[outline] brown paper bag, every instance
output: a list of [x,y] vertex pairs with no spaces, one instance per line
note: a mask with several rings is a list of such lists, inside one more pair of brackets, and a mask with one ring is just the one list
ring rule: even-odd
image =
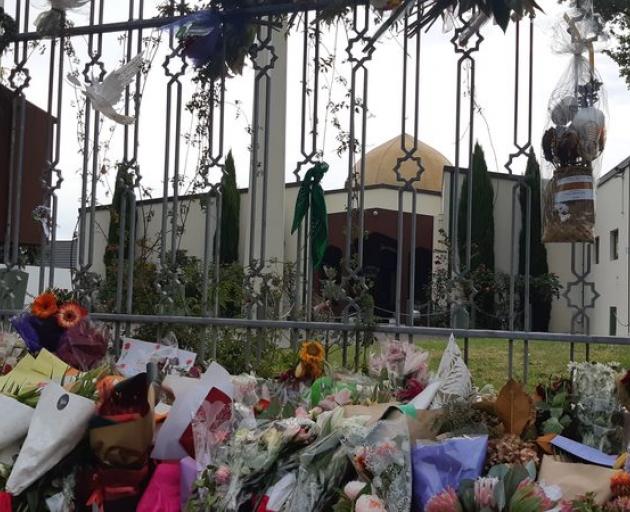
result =
[[617,472],[612,469],[589,464],[558,462],[551,456],[545,455],[543,459],[539,475],[539,481],[543,481],[549,485],[556,485],[560,487],[563,493],[563,499],[570,500],[580,497],[589,492],[593,492],[597,503],[601,505],[610,499],[611,495],[610,486],[611,477]]
[[441,414],[441,410],[418,410],[415,418],[404,414],[398,409],[394,403],[387,403],[385,404],[377,404],[369,406],[354,405],[344,407],[344,417],[361,416],[368,416],[369,418],[367,425],[371,425],[382,419],[406,421],[409,432],[411,444],[420,439],[435,439],[436,435],[437,419]]
[[93,428],[89,431],[90,446],[97,457],[103,464],[119,467],[141,466],[146,463],[148,454],[153,442],[155,428],[154,419],[154,413],[155,391],[151,385],[148,392],[149,410],[144,416],[133,421],[101,427]]

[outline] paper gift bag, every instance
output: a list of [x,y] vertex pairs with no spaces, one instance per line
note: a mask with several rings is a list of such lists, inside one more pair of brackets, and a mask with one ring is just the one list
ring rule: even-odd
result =
[[144,494],[137,507],[137,512],[178,512],[181,510],[180,505],[180,468],[179,463],[162,463],[158,465],[148,486]]
[[[141,466],[147,462],[148,454],[153,442],[154,430],[154,417],[153,410],[154,394],[153,389],[148,383],[146,374],[139,374],[135,377],[123,381],[117,384],[108,398],[99,409],[99,415],[91,420],[89,436],[91,448],[98,459],[106,465],[118,467]],[[126,416],[137,417],[128,421],[120,421],[123,417],[120,411],[126,411]]]
[[601,505],[611,498],[610,481],[615,472],[611,469],[589,464],[559,462],[550,456],[544,456],[539,474],[539,481],[549,485],[557,485],[563,491],[563,499],[572,500],[590,492],[594,493],[596,502]]
[[56,383],[50,382],[43,390],[32,418],[26,438],[6,485],[6,490],[13,495],[18,495],[52,468],[77,446],[85,433],[90,418],[94,413],[95,407],[92,401],[80,396],[69,393]]
[[169,413],[168,417],[158,433],[152,454],[152,458],[159,460],[180,460],[189,455],[179,441],[191,423],[197,412],[213,387],[216,388],[232,399],[234,392],[230,374],[217,363],[213,362],[200,380],[198,384],[190,389],[187,394],[177,397]]
[[23,438],[27,433],[34,410],[30,407],[19,402],[13,398],[4,395],[0,395],[0,450],[7,448]]

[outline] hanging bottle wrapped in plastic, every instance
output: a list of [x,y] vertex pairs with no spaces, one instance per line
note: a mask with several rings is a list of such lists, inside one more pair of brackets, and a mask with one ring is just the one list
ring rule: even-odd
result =
[[548,106],[548,126],[542,138],[543,154],[547,163],[543,186],[544,229],[543,242],[592,242],[595,219],[595,180],[599,172],[600,160],[606,141],[606,103],[604,87],[594,66],[595,43],[604,39],[603,25],[599,16],[593,13],[592,0],[573,0],[570,9],[555,27],[554,52],[571,55],[571,62],[552,93]]

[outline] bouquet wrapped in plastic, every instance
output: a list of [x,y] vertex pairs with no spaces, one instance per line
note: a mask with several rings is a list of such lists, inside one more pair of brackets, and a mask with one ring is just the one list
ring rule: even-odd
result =
[[357,472],[364,479],[370,482],[372,491],[377,496],[383,501],[387,509],[393,511],[410,510],[412,499],[412,469],[411,465],[409,432],[405,421],[384,419],[377,422],[372,426],[353,430],[341,440]]
[[594,223],[594,181],[598,168],[597,161],[604,150],[606,139],[606,105],[603,84],[594,66],[594,43],[603,37],[603,25],[597,15],[593,13],[592,0],[584,0],[576,7],[569,10],[555,28],[554,41],[556,53],[571,55],[571,62],[552,93],[548,106],[548,126],[542,140],[544,158],[548,163],[543,189],[544,221],[543,242],[592,242]]
[[573,387],[576,401],[575,405],[579,431],[583,444],[600,450],[609,454],[618,453],[622,450],[623,428],[620,421],[615,421],[622,416],[620,412],[621,408],[616,395],[616,382],[618,374],[617,368],[610,364],[584,362],[580,363],[571,363],[570,367],[573,371]]

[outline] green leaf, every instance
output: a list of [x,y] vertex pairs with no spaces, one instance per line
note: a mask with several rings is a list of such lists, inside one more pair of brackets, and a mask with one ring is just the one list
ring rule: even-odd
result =
[[507,475],[510,470],[510,466],[504,464],[500,464],[492,467],[489,471],[488,476],[497,478],[503,480]]
[[567,393],[565,392],[560,392],[553,397],[552,404],[553,407],[563,407],[567,399]]
[[497,510],[503,510],[506,504],[506,500],[504,483],[501,479],[495,487],[494,492],[495,501],[497,505]]
[[529,478],[533,481],[535,481],[537,477],[537,473],[536,464],[531,460],[525,464],[525,468],[529,474]]
[[520,483],[525,479],[529,478],[529,474],[525,467],[521,465],[513,465],[509,470],[506,475],[504,479],[505,493],[507,502],[511,502],[513,497],[517,490]]
[[561,423],[559,419],[555,417],[551,417],[543,423],[542,427],[545,434],[555,433],[556,434],[561,434],[564,430],[565,426]]
[[559,419],[564,413],[564,409],[561,407],[551,407],[550,411],[551,417]]

